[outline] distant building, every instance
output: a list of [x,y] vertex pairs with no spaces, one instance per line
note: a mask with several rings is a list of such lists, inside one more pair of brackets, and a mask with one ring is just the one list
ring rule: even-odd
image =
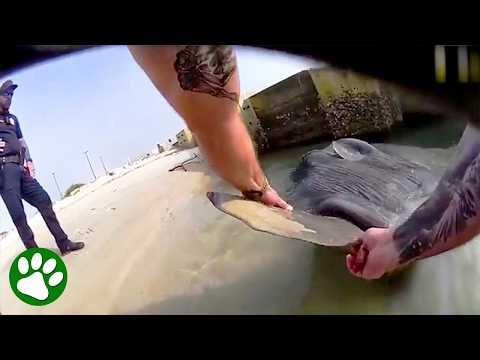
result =
[[177,139],[176,137],[171,137],[167,138],[166,144],[172,146],[176,145],[178,140]]
[[169,150],[174,146],[177,145],[178,141],[176,137],[172,136],[170,137],[168,137],[165,141],[161,143],[157,143],[155,147],[152,151],[152,153],[156,153],[159,154]]
[[172,146],[169,144],[161,144],[157,143],[156,146],[156,147],[152,153],[156,153],[160,154],[171,149]]
[[192,148],[196,146],[197,146],[197,144],[192,132],[187,128],[179,132],[176,136],[177,142],[176,146],[183,148]]
[[162,152],[166,151],[165,146],[162,144],[158,144],[157,142],[156,147],[156,152],[159,154],[164,153]]

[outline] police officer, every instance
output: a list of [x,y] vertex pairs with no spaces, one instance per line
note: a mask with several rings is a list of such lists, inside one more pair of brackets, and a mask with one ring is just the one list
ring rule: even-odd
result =
[[22,199],[38,209],[51,233],[54,237],[58,247],[63,255],[84,248],[84,243],[71,241],[62,229],[53,210],[51,200],[48,194],[34,178],[34,169],[27,145],[23,137],[18,120],[13,114],[9,113],[12,98],[14,91],[18,86],[9,80],[1,84],[0,91],[0,194],[16,227],[20,237],[26,248],[38,247],[34,239],[34,235],[28,224],[23,206]]

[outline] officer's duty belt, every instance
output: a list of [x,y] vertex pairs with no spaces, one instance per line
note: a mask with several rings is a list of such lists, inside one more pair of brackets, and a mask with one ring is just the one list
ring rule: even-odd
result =
[[19,155],[12,155],[10,156],[0,156],[0,164],[13,163],[21,164],[21,159]]

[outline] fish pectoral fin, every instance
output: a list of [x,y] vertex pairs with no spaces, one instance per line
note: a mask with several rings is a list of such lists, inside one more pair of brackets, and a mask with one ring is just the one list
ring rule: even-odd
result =
[[356,241],[363,231],[349,222],[339,218],[317,216],[301,211],[288,211],[281,209],[267,206],[259,202],[244,199],[238,196],[224,193],[208,192],[207,196],[215,207],[219,210],[241,221],[254,230],[286,238],[305,241],[319,245],[343,248]]
[[353,161],[358,161],[362,159],[376,149],[368,143],[361,140],[350,138],[346,138],[344,139],[340,139],[332,142],[332,147],[336,154],[337,154],[342,158],[346,160]]

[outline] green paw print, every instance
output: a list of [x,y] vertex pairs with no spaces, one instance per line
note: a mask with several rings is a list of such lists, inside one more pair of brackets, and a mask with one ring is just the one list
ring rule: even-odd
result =
[[67,282],[67,270],[63,261],[57,254],[50,250],[42,248],[31,248],[19,254],[12,264],[10,270],[10,284],[13,291],[18,298],[29,305],[41,306],[49,304],[58,299],[62,294],[65,289]]

